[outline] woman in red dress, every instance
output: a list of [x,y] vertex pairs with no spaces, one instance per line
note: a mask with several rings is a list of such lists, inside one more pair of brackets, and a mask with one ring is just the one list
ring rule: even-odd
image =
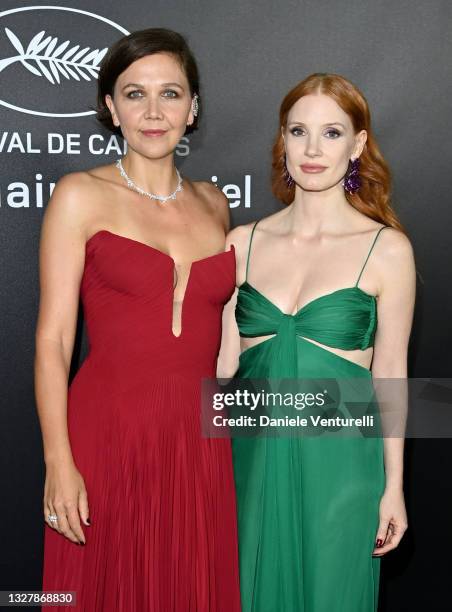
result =
[[[120,162],[66,175],[58,181],[46,210],[42,228],[40,250],[40,305],[36,336],[35,380],[36,398],[43,437],[46,469],[44,500],[45,535],[43,591],[76,591],[76,610],[91,612],[195,612],[240,611],[235,498],[230,441],[201,437],[200,398],[201,377],[215,377],[223,306],[234,292],[235,250],[224,251],[225,234],[230,224],[226,197],[210,183],[194,182],[180,176],[174,164],[174,152],[182,135],[196,127],[200,107],[197,65],[183,37],[165,29],[147,29],[122,38],[109,51],[101,65],[98,84],[98,118],[114,132],[122,133],[128,144],[127,153]],[[89,353],[68,389],[67,385],[75,334],[79,296],[82,300],[89,341]]]

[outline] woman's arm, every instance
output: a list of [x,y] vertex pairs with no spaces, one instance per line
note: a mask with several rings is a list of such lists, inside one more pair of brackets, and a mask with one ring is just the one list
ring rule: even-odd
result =
[[237,300],[238,288],[245,279],[245,275],[246,257],[248,245],[250,226],[239,226],[230,231],[226,238],[225,250],[229,250],[233,244],[235,250],[236,266],[236,289],[228,302],[225,306],[223,311],[222,326],[222,340],[217,365],[217,378],[232,378],[238,369],[239,357],[241,351],[239,331],[237,325],[235,317],[235,309]]
[[[56,185],[45,212],[41,230],[39,257],[40,297],[39,310],[35,336],[35,395],[42,434],[47,475],[52,474],[51,496],[57,505],[75,502],[64,498],[73,496],[73,477],[75,470],[67,429],[67,391],[69,371],[74,342],[79,300],[79,290],[84,267],[85,247],[85,225],[83,212],[86,196],[82,186],[87,180],[82,173],[73,173],[62,178]],[[60,509],[55,506],[51,509],[47,506],[44,511],[58,512],[58,529],[74,541],[83,539],[83,533],[74,518],[71,526],[66,524],[66,518],[60,515]],[[49,489],[48,478],[45,489]],[[69,482],[70,490],[66,488]]]
[[[403,495],[404,428],[407,409],[407,395],[406,390],[408,346],[413,317],[416,287],[415,265],[412,247],[407,237],[397,230],[385,230],[381,235],[379,247],[378,267],[380,271],[380,288],[377,307],[378,325],[375,341],[372,365],[372,375],[376,383],[377,400],[383,397],[382,425],[385,434],[393,437],[384,437],[384,452],[386,487],[380,506],[380,524],[376,538],[382,540],[383,546],[377,548],[375,553],[381,555],[396,547],[407,527],[407,521]],[[400,379],[389,383],[388,379]],[[380,385],[377,379],[382,379]]]
[[238,329],[235,318],[235,311],[238,289],[236,286],[235,291],[224,308],[222,318],[222,339],[217,364],[217,378],[224,379],[232,378],[238,369],[240,350],[240,338]]

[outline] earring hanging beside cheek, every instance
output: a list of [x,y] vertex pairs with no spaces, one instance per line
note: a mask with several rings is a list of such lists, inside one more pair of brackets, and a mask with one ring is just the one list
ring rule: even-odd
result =
[[198,116],[199,110],[199,104],[198,100],[199,98],[198,94],[195,93],[192,100],[192,112],[195,118]]
[[361,176],[360,178],[359,172],[360,162],[359,158],[355,158],[354,160],[350,160],[348,168],[345,176],[342,183],[344,190],[351,194],[355,193],[359,190],[362,185]]
[[188,127],[194,124],[194,120],[198,115],[199,111],[199,107],[198,98],[199,98],[198,94],[194,94],[192,98],[191,107],[191,112],[194,118],[192,122],[187,124]]
[[293,187],[295,183],[294,179],[293,179],[288,170],[287,166],[286,155],[284,155],[284,169],[283,176],[285,181],[288,188],[289,189]]

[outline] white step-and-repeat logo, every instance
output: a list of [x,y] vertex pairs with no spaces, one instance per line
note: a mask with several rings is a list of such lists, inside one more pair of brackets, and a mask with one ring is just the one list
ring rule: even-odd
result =
[[[0,13],[0,19],[15,16],[18,28],[3,27],[10,43],[10,57],[0,58],[0,73],[10,66],[16,64],[9,80],[11,84],[11,88],[1,87],[0,104],[18,111],[36,115],[60,117],[73,117],[94,114],[93,110],[75,110],[65,111],[69,103],[74,104],[74,98],[57,95],[56,91],[41,86],[39,93],[49,93],[41,99],[32,97],[34,104],[32,108],[28,107],[26,92],[17,90],[11,81],[18,78],[17,68],[19,65],[35,76],[42,77],[51,85],[59,87],[65,79],[73,85],[73,94],[78,83],[97,79],[100,63],[109,47],[94,48],[82,44],[74,38],[82,32],[94,32],[93,40],[117,39],[119,32],[124,35],[130,34],[127,30],[118,24],[106,18],[87,11],[67,7],[47,6],[33,6],[8,10]],[[64,30],[69,29],[70,37],[61,36],[60,32],[63,28],[59,28],[58,36],[52,33],[60,20],[54,13],[59,13],[64,17]],[[27,42],[22,31],[32,31],[33,27],[40,30]],[[64,93],[70,93],[71,87],[66,87]],[[94,28],[91,20],[95,20]],[[19,82],[23,82],[24,74]]]
[[[14,129],[21,121],[13,120],[9,122],[13,129],[0,131],[0,154],[45,155],[49,156],[64,155],[123,156],[127,150],[127,142],[115,135],[102,132],[83,134],[67,128],[65,120],[81,122],[84,117],[95,115],[94,105],[99,66],[109,47],[119,36],[129,34],[128,30],[114,21],[95,13],[75,8],[55,6],[29,6],[0,11],[0,105],[13,112],[37,116],[30,129],[29,121],[24,131]],[[50,181],[44,186],[42,172],[36,172],[33,185],[18,179],[0,187],[0,203],[16,209],[43,206],[52,192],[56,182]],[[229,184],[220,187],[228,198],[231,208],[251,206],[251,174],[243,176],[243,185]],[[187,156],[190,151],[190,138],[184,136],[176,148],[177,156]],[[48,124],[48,120],[54,118],[57,130],[44,130],[39,125],[40,118]],[[213,175],[210,180],[218,185],[218,177]]]

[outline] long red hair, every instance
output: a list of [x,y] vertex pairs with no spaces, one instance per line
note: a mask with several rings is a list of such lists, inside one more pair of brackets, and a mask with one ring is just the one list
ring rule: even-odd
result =
[[293,105],[302,97],[309,94],[325,94],[332,98],[350,118],[356,134],[363,129],[367,131],[367,140],[360,156],[360,174],[362,185],[354,195],[343,190],[349,203],[356,209],[372,219],[405,232],[403,227],[391,205],[391,175],[388,165],[379,149],[372,131],[369,107],[366,99],[356,86],[340,75],[325,73],[313,73],[290,90],[283,100],[280,108],[278,133],[273,146],[272,165],[272,190],[276,198],[287,204],[291,203],[295,196],[295,185],[287,187],[284,170],[285,154],[284,144],[281,128],[285,129],[289,112]]

